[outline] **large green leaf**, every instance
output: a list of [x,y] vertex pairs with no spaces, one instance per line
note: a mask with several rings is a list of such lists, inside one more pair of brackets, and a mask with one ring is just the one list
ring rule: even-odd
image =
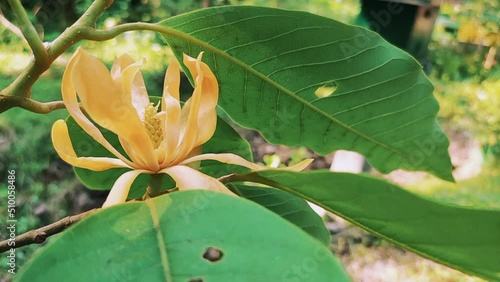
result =
[[[213,136],[208,142],[203,145],[203,153],[233,153],[251,161],[252,155],[248,142],[244,139],[228,124],[222,119],[218,117],[216,130]],[[105,157],[115,157],[110,152],[97,142],[90,136],[76,123],[72,117],[68,117],[66,121],[76,154],[80,156]],[[98,190],[110,190],[118,177],[129,169],[112,169],[105,171],[98,172],[75,167],[76,174],[87,187]],[[218,177],[232,173],[244,173],[249,171],[244,168],[211,161],[203,161],[200,170],[205,173],[214,177]],[[150,176],[146,175],[140,175],[133,184],[129,197],[134,198],[142,196],[149,182]],[[115,134],[103,128],[99,128],[107,140],[124,155],[126,154]],[[164,188],[172,188],[174,183],[167,176],[163,184]],[[155,103],[159,102],[159,97],[150,97],[151,101]]]
[[500,210],[475,209],[439,203],[413,194],[393,184],[370,176],[326,171],[303,172],[301,173],[285,171],[264,171],[237,177],[241,180],[253,181],[266,184],[294,194],[315,203],[361,227],[377,235],[431,259],[462,271],[492,280],[500,281]]
[[[249,201],[213,192],[189,191],[169,194],[143,202],[129,203],[103,210],[80,222],[50,242],[15,276],[15,281],[70,281],[74,282],[83,281],[165,281],[169,282],[298,281],[349,281],[339,263],[327,248],[298,228],[271,212]],[[212,247],[212,254],[205,254]]]
[[309,205],[306,201],[292,194],[274,188],[245,185],[238,184],[232,187],[233,192],[254,202],[259,204],[268,209],[274,212],[290,222],[296,225],[312,236],[317,239],[326,246],[330,246],[330,233],[326,228],[323,221]]
[[[159,29],[178,58],[184,53],[194,56],[204,50],[204,61],[210,65],[220,83],[220,105],[238,124],[259,130],[270,142],[294,146],[306,146],[322,154],[338,149],[355,150],[365,155],[371,164],[384,173],[399,168],[428,171],[446,180],[452,180],[451,165],[447,151],[449,142],[435,122],[438,105],[432,94],[434,88],[423,73],[419,64],[406,53],[389,44],[376,34],[363,28],[348,25],[308,13],[257,7],[222,7],[202,10],[168,19],[162,22]],[[315,94],[316,89],[323,87],[336,87],[336,91],[328,97],[318,98]]]

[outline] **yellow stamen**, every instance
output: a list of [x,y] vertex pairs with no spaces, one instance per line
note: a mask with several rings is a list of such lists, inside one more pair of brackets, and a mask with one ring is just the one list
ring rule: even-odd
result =
[[146,129],[154,147],[156,149],[161,145],[163,138],[163,129],[161,125],[161,120],[157,117],[155,117],[157,114],[159,104],[155,106],[153,103],[149,103],[145,109],[145,114],[143,123]]

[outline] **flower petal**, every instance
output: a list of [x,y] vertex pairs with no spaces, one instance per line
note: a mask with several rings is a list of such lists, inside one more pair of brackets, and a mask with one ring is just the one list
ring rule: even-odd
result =
[[144,120],[145,112],[146,107],[150,102],[146,87],[140,69],[143,63],[135,63],[126,67],[121,73],[122,77],[123,90],[125,95],[127,95],[127,99],[130,99],[140,119],[140,120]]
[[119,141],[121,145],[124,150],[129,156],[133,156],[132,159],[136,168],[144,168],[148,167],[146,163],[139,152],[137,152],[133,146],[128,143],[125,139],[119,136],[118,137]]
[[211,138],[215,131],[216,125],[216,108],[218,101],[219,89],[217,80],[215,76],[208,65],[201,61],[202,59],[203,52],[201,52],[196,59],[195,59],[184,54],[184,63],[189,70],[195,82],[195,91],[200,91],[197,93],[193,93],[193,96],[197,94],[201,95],[200,106],[197,116],[198,116],[198,129],[199,129],[197,142],[195,146],[198,146],[205,143]]
[[164,158],[159,166],[164,167],[174,159],[177,148],[179,144],[180,127],[181,121],[181,106],[179,101],[180,73],[178,62],[174,59],[170,64],[165,74],[163,94],[162,96],[161,111],[157,116],[163,120],[164,127],[163,130],[164,134],[163,134],[165,150]]
[[[164,89],[163,96],[165,96],[165,92],[168,88],[169,94],[171,96],[178,101],[180,100],[180,95],[179,91],[180,87],[180,73],[179,64],[175,58],[174,58],[168,67],[166,73],[164,80]],[[162,111],[166,111],[165,105],[162,105]]]
[[130,166],[118,159],[103,157],[77,157],[69,135],[67,124],[64,120],[57,120],[52,127],[52,140],[55,150],[62,159],[73,166],[87,169],[95,171],[101,171],[113,168],[120,168],[125,167],[130,168]]
[[163,130],[163,140],[165,148],[165,153],[164,158],[160,166],[163,167],[168,164],[172,162],[176,155],[176,153],[179,143],[180,132],[181,116],[181,107],[179,101],[174,98],[170,93],[169,89],[164,89],[164,92],[162,100],[162,108],[166,109],[158,114],[158,117],[162,119],[164,127]]
[[73,67],[77,60],[83,50],[79,47],[70,60],[67,66],[63,76],[61,88],[63,101],[69,113],[81,128],[88,134],[115,156],[130,166],[134,164],[130,161],[114,148],[105,138],[97,127],[84,115],[79,106],[74,86],[71,80],[71,75]]
[[282,170],[297,171],[301,171],[307,167],[314,159],[306,159],[294,165],[287,167],[277,168],[273,168],[253,163],[237,155],[229,153],[224,153],[222,154],[203,154],[188,158],[179,163],[181,165],[186,165],[190,163],[205,160],[215,160],[224,163],[242,166],[251,169],[252,171],[271,170]]
[[171,167],[162,170],[158,173],[164,173],[169,175],[175,181],[177,186],[180,191],[199,189],[204,190],[209,190],[218,192],[230,195],[235,195],[228,188],[215,178],[209,176],[189,167],[182,165],[179,165]]
[[198,162],[204,160],[213,160],[218,161],[224,163],[237,165],[249,168],[253,171],[258,171],[264,169],[269,169],[268,167],[262,166],[249,161],[237,155],[229,153],[225,153],[217,154],[210,153],[206,154],[203,154],[191,157],[186,159],[179,163],[181,165],[186,165],[192,162]]
[[110,73],[112,77],[114,80],[119,82],[121,79],[121,74],[124,69],[130,65],[135,63],[135,60],[129,55],[125,53],[117,57],[115,57]]
[[138,175],[139,175],[144,171],[138,170],[133,170],[125,173],[120,176],[116,181],[111,189],[109,194],[107,198],[102,207],[105,208],[125,202],[129,193],[131,186]]
[[[121,86],[116,85],[113,80],[105,65],[85,51],[80,47],[70,61],[63,76],[63,99],[66,104],[70,104],[75,107],[77,91],[80,98],[82,106],[96,123],[113,132],[128,143],[137,153],[137,155],[128,153],[132,160],[137,159],[139,154],[145,161],[147,166],[144,169],[155,171],[159,169],[157,161],[154,157],[154,150],[149,137],[130,100],[123,93]],[[99,142],[102,136],[96,136],[94,131],[87,131],[88,126],[82,128]],[[80,115],[73,115],[77,109],[72,109],[70,113],[80,125],[80,122],[76,119],[81,119]]]
[[[194,156],[200,155],[202,152],[202,146],[198,146],[194,148],[193,149],[186,157],[186,158],[190,158]],[[199,170],[201,165],[201,161],[196,161],[192,162],[188,164],[185,165],[194,169]]]
[[175,162],[183,159],[193,148],[201,145],[210,139],[215,131],[217,118],[216,111],[216,107],[218,99],[218,85],[215,77],[208,66],[201,61],[203,53],[200,53],[197,59],[184,55],[184,63],[189,70],[194,80],[195,87],[192,97],[185,103],[181,113],[181,134],[182,138]]
[[312,163],[314,159],[310,158],[309,159],[305,159],[302,161],[296,164],[287,167],[279,168],[277,169],[282,170],[296,171],[296,172],[304,170],[308,166]]

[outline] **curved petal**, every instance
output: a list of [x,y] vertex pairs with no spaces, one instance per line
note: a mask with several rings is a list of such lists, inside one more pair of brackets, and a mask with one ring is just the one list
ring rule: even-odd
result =
[[206,154],[203,154],[191,157],[186,159],[179,163],[181,165],[186,165],[193,162],[198,162],[204,160],[214,160],[219,162],[247,167],[253,171],[258,171],[264,169],[269,169],[268,167],[262,166],[249,161],[237,155],[229,153],[225,153],[217,154],[210,153]]
[[229,153],[225,153],[221,154],[205,154],[199,155],[186,159],[179,163],[181,165],[186,165],[190,163],[205,160],[213,160],[229,164],[237,165],[249,168],[253,171],[270,170],[282,170],[297,171],[301,171],[307,167],[311,162],[312,164],[313,159],[306,159],[294,165],[287,167],[277,168],[273,168],[253,163],[237,155]]
[[135,63],[135,60],[129,55],[125,53],[117,57],[115,57],[110,73],[112,77],[114,80],[119,82],[121,79],[121,74],[124,69],[130,65]]
[[[198,146],[194,148],[193,149],[186,157],[186,158],[190,158],[194,156],[200,155],[202,152],[202,146]],[[201,161],[196,161],[192,162],[188,164],[185,165],[194,169],[199,170],[201,165]]]
[[168,88],[164,90],[164,95],[162,99],[162,108],[164,107],[166,110],[159,113],[158,116],[163,122],[164,127],[163,130],[163,141],[165,148],[165,154],[160,166],[163,167],[168,164],[171,163],[174,158],[179,144],[179,140],[181,119],[181,107],[179,101],[170,95]]
[[181,106],[179,101],[180,97],[179,91],[180,83],[180,71],[178,62],[174,59],[168,67],[165,75],[163,93],[162,97],[161,110],[157,117],[162,118],[164,126],[163,132],[165,151],[164,158],[159,166],[164,167],[170,163],[171,163],[175,156],[176,151],[179,144],[181,117]]
[[111,189],[109,194],[107,198],[102,207],[105,208],[125,202],[129,193],[131,186],[138,175],[144,171],[137,170],[133,170],[125,173],[120,176],[116,181]]
[[[63,99],[65,103],[70,102],[76,102],[76,91],[80,98],[82,106],[96,123],[113,132],[123,139],[146,161],[147,165],[144,169],[155,171],[159,169],[157,161],[154,157],[154,150],[149,137],[130,100],[123,93],[121,86],[116,85],[111,77],[104,64],[82,49],[80,47],[70,61],[63,76]],[[136,155],[130,154],[132,160],[137,159]]]
[[125,157],[112,146],[105,138],[100,131],[83,113],[79,106],[76,94],[76,91],[72,82],[71,73],[75,63],[77,62],[77,58],[81,55],[82,49],[78,48],[74,55],[70,60],[63,75],[61,88],[63,101],[69,113],[83,130],[114,155],[128,165],[132,167],[135,165]]
[[277,169],[282,170],[297,171],[296,172],[304,170],[308,166],[312,163],[314,159],[310,158],[308,159],[306,159],[298,163],[291,166],[286,167]]
[[120,143],[125,152],[130,156],[133,156],[132,159],[136,168],[145,168],[148,166],[147,165],[141,156],[140,153],[135,150],[133,146],[132,146],[124,139],[120,137],[118,137]]
[[146,107],[150,102],[146,87],[140,69],[143,63],[135,63],[126,67],[121,73],[122,77],[123,89],[126,96],[127,94],[127,99],[130,99],[140,119],[140,120],[144,120],[145,110]]
[[178,188],[181,191],[197,189],[214,191],[230,195],[237,196],[228,189],[228,188],[219,181],[218,180],[189,167],[182,165],[178,165],[176,166],[170,167],[162,170],[158,173],[164,173],[169,175],[175,181]]
[[216,125],[216,107],[218,99],[218,85],[215,77],[208,66],[201,61],[203,53],[200,53],[197,59],[184,55],[184,63],[189,70],[195,82],[195,87],[192,97],[185,103],[181,113],[181,131],[182,141],[177,154],[175,162],[183,159],[195,147],[201,145],[210,139],[215,131]]
[[192,96],[188,100],[181,109],[179,146],[178,146],[174,162],[184,159],[189,152],[196,146],[198,134],[199,129],[197,116],[199,111],[201,94],[200,89],[195,89]]
[[[180,87],[180,71],[179,64],[175,58],[174,58],[168,67],[165,75],[164,82],[164,89],[163,96],[165,96],[165,92],[168,88],[169,94],[169,95],[178,101],[180,100],[180,95],[179,91]],[[162,105],[162,111],[166,111],[165,105]]]
[[[184,54],[184,63],[189,70],[195,81],[195,92],[198,90],[201,97],[200,106],[198,114],[198,126],[199,130],[197,142],[195,146],[201,145],[210,139],[214,133],[216,125],[216,108],[218,101],[219,88],[217,80],[215,76],[208,65],[201,61],[202,59],[203,52],[201,52],[196,59],[195,59]],[[192,93],[194,97],[196,93]]]
[[101,171],[113,168],[124,168],[122,167],[130,168],[130,166],[118,159],[103,157],[77,157],[69,135],[67,124],[64,120],[58,120],[53,124],[51,136],[54,148],[60,157],[66,162],[73,166],[87,169],[95,171]]
[[[149,104],[149,99],[142,74],[138,71],[145,62],[136,63],[134,59],[128,54],[125,53],[115,58],[111,71],[111,76],[115,82],[116,85],[122,85],[125,81],[129,85],[123,85],[125,94],[131,95],[131,101],[141,120],[143,120],[145,108]],[[127,71],[131,66],[133,68]],[[131,74],[133,78],[130,78]]]

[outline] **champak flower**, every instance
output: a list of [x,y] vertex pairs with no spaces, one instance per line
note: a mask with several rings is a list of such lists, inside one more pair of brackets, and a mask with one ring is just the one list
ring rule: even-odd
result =
[[[76,156],[66,123],[63,119],[55,122],[52,129],[52,141],[56,151],[62,159],[73,166],[96,171],[102,171],[114,168],[130,168],[115,181],[103,208],[125,202],[132,184],[138,175],[143,174],[159,175],[167,174],[175,181],[178,190],[205,189],[231,194],[230,190],[218,180],[195,169],[197,163],[207,159],[243,166],[255,171],[268,168],[250,162],[234,154],[201,154],[201,146],[211,138],[216,128],[216,107],[218,100],[218,82],[209,67],[202,60],[202,52],[195,58],[184,55],[183,62],[190,72],[194,82],[194,92],[182,108],[179,99],[180,72],[178,63],[174,60],[167,69],[161,103],[154,105],[149,99],[140,69],[142,63],[135,62],[129,55],[125,54],[115,59],[110,73],[104,64],[80,47],[71,58],[63,75],[62,84],[62,98],[69,113],[82,129],[117,158],[82,156]],[[121,153],[109,143],[95,124],[99,125],[117,135],[126,155]],[[312,160],[306,160],[286,169],[303,170]]]

